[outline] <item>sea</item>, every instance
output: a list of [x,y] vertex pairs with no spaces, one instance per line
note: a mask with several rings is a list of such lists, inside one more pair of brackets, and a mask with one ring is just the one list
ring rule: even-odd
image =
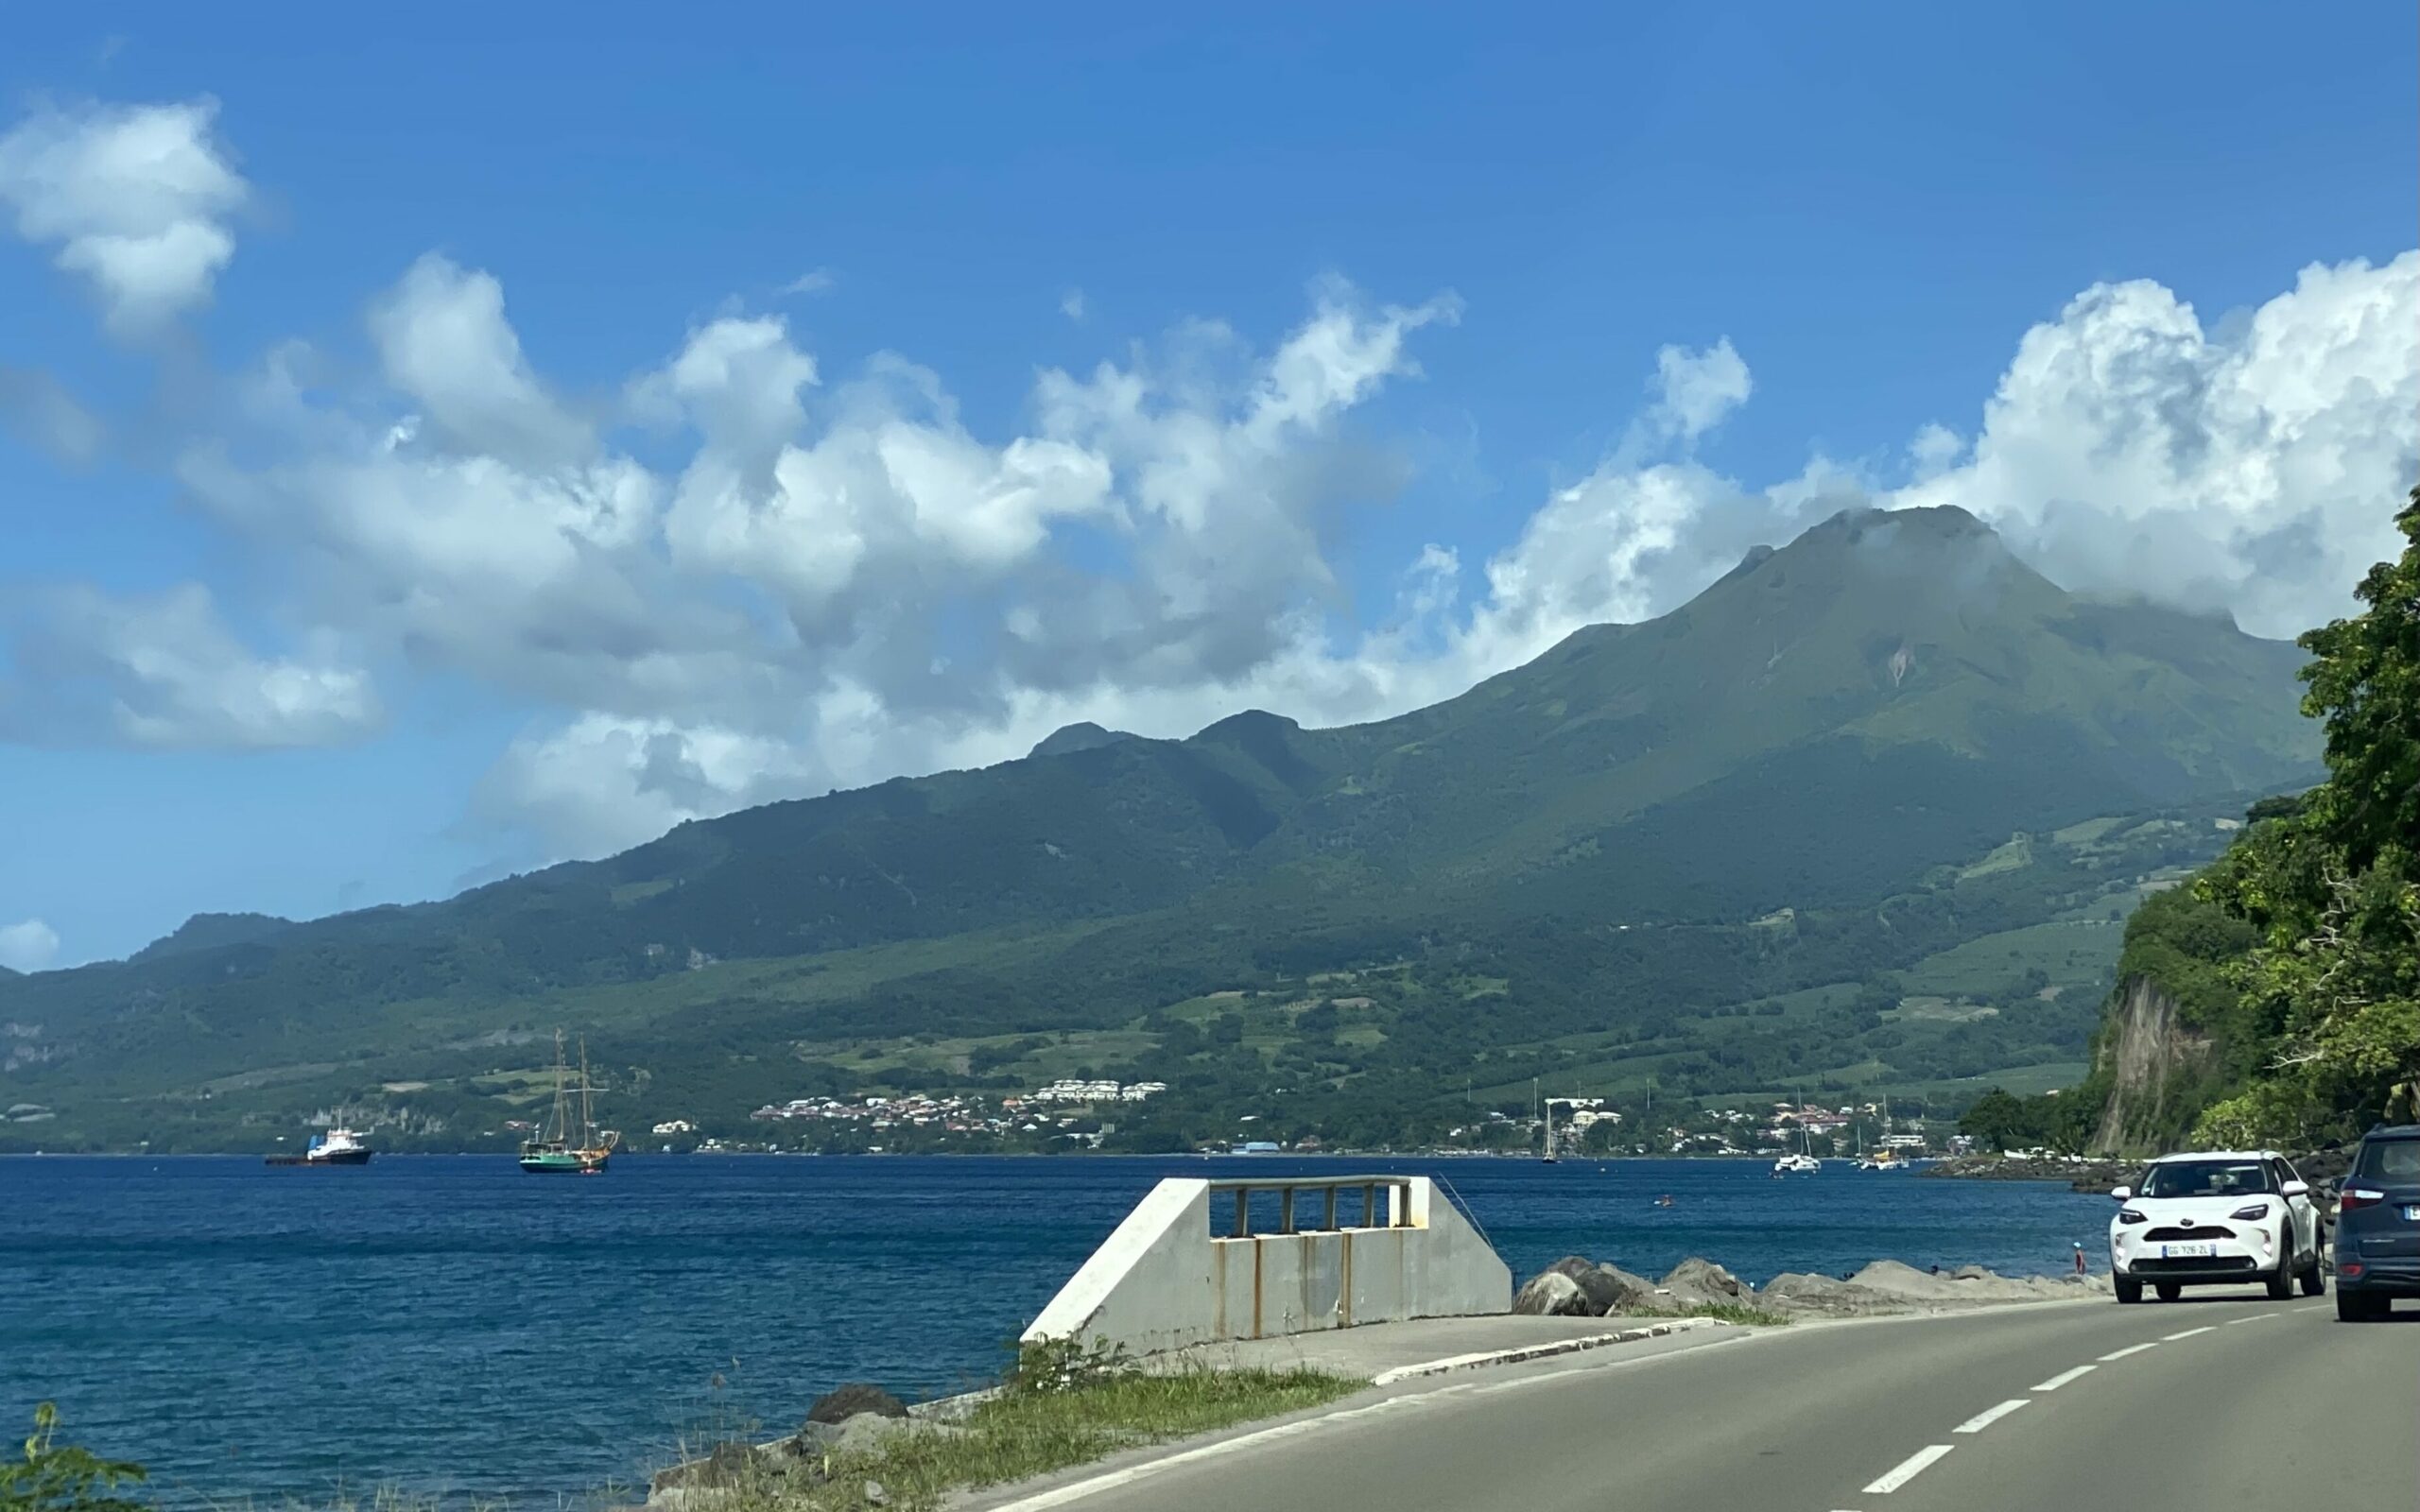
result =
[[2106,1202],[2050,1183],[1978,1182],[1846,1169],[1778,1180],[1753,1161],[1350,1158],[620,1156],[596,1178],[528,1177],[507,1157],[386,1156],[352,1170],[271,1169],[253,1158],[0,1157],[0,1442],[14,1442],[41,1400],[57,1402],[64,1438],[151,1469],[151,1493],[171,1504],[319,1503],[391,1486],[457,1503],[611,1505],[689,1444],[788,1431],[819,1394],[844,1381],[875,1381],[910,1400],[980,1385],[1007,1361],[1012,1338],[1143,1194],[1164,1176],[1423,1174],[1443,1177],[1521,1280],[1572,1252],[1653,1276],[1696,1254],[1759,1283],[1787,1269],[1844,1274],[1877,1257],[2022,1274],[2063,1271],[2105,1224]]

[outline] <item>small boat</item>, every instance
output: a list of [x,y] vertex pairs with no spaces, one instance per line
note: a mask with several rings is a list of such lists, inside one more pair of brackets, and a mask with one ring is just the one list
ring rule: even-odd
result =
[[333,1127],[313,1139],[306,1150],[298,1155],[273,1155],[266,1158],[265,1164],[283,1166],[347,1166],[367,1164],[374,1153],[357,1132],[340,1127]]
[[[576,1087],[569,1083],[562,1032],[557,1031],[557,1083],[551,1114],[536,1137],[522,1143],[519,1164],[524,1171],[535,1174],[601,1175],[618,1140],[617,1131],[597,1129],[593,1117],[593,1092],[583,1038],[580,1050],[579,1079]],[[574,1093],[577,1097],[577,1124],[573,1118]]]
[[1822,1162],[1810,1155],[1800,1153],[1792,1153],[1778,1159],[1772,1168],[1774,1175],[1802,1174],[1815,1174],[1821,1171]]

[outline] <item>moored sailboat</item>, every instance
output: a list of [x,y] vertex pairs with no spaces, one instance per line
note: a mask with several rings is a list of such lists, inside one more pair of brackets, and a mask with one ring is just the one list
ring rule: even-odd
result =
[[[523,1143],[519,1162],[522,1170],[535,1174],[600,1174],[618,1141],[617,1131],[597,1129],[593,1117],[593,1092],[583,1038],[580,1050],[579,1077],[577,1087],[569,1084],[562,1032],[557,1032],[556,1091],[550,1116],[536,1137]],[[575,1093],[577,1097],[577,1122],[573,1114]]]

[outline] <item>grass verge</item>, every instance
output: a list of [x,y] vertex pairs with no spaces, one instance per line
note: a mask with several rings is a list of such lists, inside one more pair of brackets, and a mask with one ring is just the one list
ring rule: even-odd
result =
[[1789,1314],[1741,1303],[1706,1303],[1693,1307],[1684,1315],[1708,1318],[1736,1325],[1751,1327],[1786,1327],[1793,1321]]
[[[1114,1452],[1322,1405],[1367,1387],[1367,1381],[1313,1370],[1194,1370],[1162,1374],[1122,1368],[1089,1372],[1080,1378],[1038,1382],[1028,1373],[1013,1373],[999,1394],[945,1421],[906,1423],[866,1448],[801,1455],[787,1450],[758,1454],[707,1496],[716,1512],[856,1512],[865,1508],[919,1509],[935,1507],[951,1491],[1026,1479],[1098,1460]],[[869,1482],[880,1487],[879,1501],[867,1494]]]

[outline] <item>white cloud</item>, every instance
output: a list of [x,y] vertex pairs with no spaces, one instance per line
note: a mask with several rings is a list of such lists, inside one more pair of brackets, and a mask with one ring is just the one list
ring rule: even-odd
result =
[[829,293],[837,284],[837,275],[829,268],[818,267],[807,271],[785,284],[777,291],[780,295],[792,297],[810,297]]
[[2191,306],[2150,280],[2093,286],[2027,335],[1987,405],[1970,461],[1894,494],[1896,505],[1958,504],[1996,525],[2018,552],[2070,589],[2129,592],[2195,608],[2229,610],[2253,632],[2286,637],[2349,609],[2351,584],[2397,544],[2390,520],[2420,460],[2420,250],[2376,267],[2363,261],[2305,268],[2294,286],[2243,318],[2206,331]]
[[0,966],[21,972],[32,972],[46,970],[56,958],[60,941],[56,931],[39,919],[30,919],[0,927]]
[[517,335],[505,318],[502,286],[487,273],[468,271],[433,253],[417,260],[397,286],[373,303],[369,316],[370,333],[390,385],[419,407],[440,437],[460,451],[521,462],[579,457],[591,446],[587,429],[548,396],[527,365]]
[[18,234],[30,242],[57,246],[57,265],[86,279],[99,296],[109,328],[121,335],[139,335],[208,300],[216,275],[232,257],[235,244],[226,219],[244,204],[250,190],[214,133],[216,103],[206,98],[182,104],[41,109],[0,139],[0,200],[14,212]]
[[515,740],[482,782],[475,804],[493,823],[533,836],[549,855],[600,855],[644,842],[686,820],[714,816],[742,806],[797,795],[814,780],[807,759],[784,741],[709,725],[683,728],[664,720],[635,720],[591,713],[551,732],[527,734]]
[[1657,352],[1657,372],[1651,387],[1657,396],[1647,421],[1662,435],[1691,443],[1748,400],[1754,388],[1750,372],[1726,335],[1713,347],[1697,352],[1674,345],[1664,346]]
[[1059,310],[1068,319],[1080,324],[1087,318],[1087,299],[1081,288],[1071,288],[1063,294],[1059,302]]
[[0,680],[0,735],[46,745],[98,738],[139,747],[251,748],[325,745],[361,737],[381,723],[381,710],[366,673],[339,663],[326,643],[297,658],[262,658],[248,650],[223,624],[206,589],[186,584],[149,598],[114,599],[88,588],[61,589],[41,596],[13,637],[13,658],[23,676],[17,686]]

